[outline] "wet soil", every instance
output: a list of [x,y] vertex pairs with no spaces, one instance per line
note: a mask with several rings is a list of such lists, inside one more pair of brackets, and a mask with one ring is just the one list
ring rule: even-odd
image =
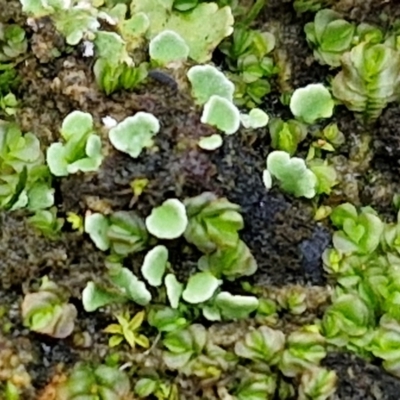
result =
[[[83,215],[88,210],[106,212],[133,209],[144,218],[152,208],[170,197],[186,198],[209,190],[241,206],[245,224],[241,236],[249,247],[259,266],[254,282],[262,286],[282,287],[290,283],[324,286],[326,282],[321,263],[321,254],[330,242],[330,228],[326,224],[313,221],[313,209],[310,203],[286,196],[276,189],[266,192],[260,175],[270,148],[267,131],[263,129],[253,132],[244,130],[224,140],[223,148],[211,153],[200,150],[196,144],[199,137],[213,133],[213,128],[200,124],[200,110],[194,104],[184,83],[177,78],[177,88],[152,80],[134,93],[120,92],[107,97],[96,88],[91,70],[93,60],[82,58],[80,49],[68,49],[49,21],[43,20],[35,30],[27,27],[32,51],[18,69],[23,81],[17,93],[22,102],[17,117],[23,130],[34,132],[45,146],[59,139],[59,128],[64,117],[75,109],[90,112],[94,119],[97,130],[106,138],[101,119],[109,115],[119,121],[139,111],[151,112],[160,120],[161,130],[155,141],[155,148],[145,152],[135,160],[108,147],[106,157],[99,171],[92,174],[77,174],[55,181],[57,208],[61,217],[70,211]],[[1,324],[12,324],[13,329],[4,335],[16,355],[23,350],[31,353],[31,360],[25,364],[35,389],[26,398],[34,398],[51,379],[58,365],[64,364],[66,370],[80,360],[101,360],[107,353],[107,341],[101,331],[111,320],[111,309],[89,314],[84,312],[81,305],[81,293],[88,280],[101,280],[104,273],[104,253],[96,249],[88,237],[71,231],[68,225],[58,240],[52,241],[43,237],[29,227],[24,212],[0,214],[0,305],[7,311],[0,319]],[[344,201],[372,206],[389,218],[394,217],[390,203],[399,181],[400,140],[397,132],[400,116],[400,106],[389,105],[374,127],[365,127],[349,112],[339,107],[332,121],[336,121],[348,140],[335,156],[340,176],[340,184],[325,203],[334,205]],[[45,275],[67,288],[79,313],[75,334],[89,333],[90,343],[84,346],[77,345],[76,337],[62,341],[47,338],[28,331],[22,325],[19,308],[23,295]],[[312,54],[302,33],[304,24],[312,19],[312,15],[295,16],[291,2],[271,1],[258,18],[257,25],[273,31],[277,38],[277,47],[290,65],[290,75],[279,84],[294,88],[317,82],[325,82],[331,71],[311,61]],[[390,376],[383,369],[348,354],[329,354],[324,363],[338,372],[339,381],[336,399],[399,399],[400,381]],[[376,21],[377,10],[384,10],[394,16],[398,10],[393,2],[342,0],[333,5],[355,21]],[[198,255],[195,250],[177,243],[171,246],[171,262],[180,276],[189,276]],[[288,108],[280,105],[278,85],[262,106],[271,116],[289,118]],[[17,2],[0,1],[2,22],[22,21]],[[138,201],[133,202],[129,183],[136,178],[148,178],[149,184]],[[307,141],[299,151],[304,155]]]

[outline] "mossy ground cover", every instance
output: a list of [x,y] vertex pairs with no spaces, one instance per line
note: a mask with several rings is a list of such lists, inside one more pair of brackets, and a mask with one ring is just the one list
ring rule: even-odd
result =
[[[393,198],[399,191],[398,134],[399,102],[390,103],[376,121],[369,125],[343,106],[338,105],[328,123],[336,123],[346,141],[327,157],[336,170],[338,183],[329,194],[312,200],[295,198],[281,190],[277,184],[267,191],[262,176],[268,154],[273,150],[268,128],[251,129],[240,128],[235,134],[223,136],[223,146],[213,151],[204,151],[197,145],[200,138],[218,133],[217,127],[201,123],[202,110],[192,95],[186,76],[189,65],[152,74],[132,91],[118,90],[106,95],[100,88],[93,71],[94,57],[85,57],[87,42],[69,45],[50,17],[28,20],[19,1],[0,1],[0,23],[20,25],[26,32],[28,48],[15,66],[19,79],[13,91],[18,101],[16,112],[9,115],[2,111],[1,120],[15,121],[22,132],[32,132],[40,141],[43,153],[53,143],[61,141],[60,128],[66,116],[77,109],[93,116],[94,130],[102,139],[104,159],[97,171],[72,174],[51,180],[56,217],[65,219],[62,228],[45,226],[55,235],[43,234],[30,222],[33,212],[26,208],[0,211],[0,399],[74,399],[70,388],[63,394],[59,388],[72,377],[71,373],[81,362],[92,368],[82,372],[88,381],[95,375],[111,376],[119,368],[128,377],[115,375],[119,386],[118,398],[180,399],[326,398],[314,387],[314,393],[304,393],[311,363],[298,372],[281,375],[282,364],[268,359],[267,366],[250,357],[239,363],[232,358],[236,344],[260,326],[269,326],[287,336],[322,319],[331,303],[332,288],[337,281],[323,269],[322,254],[331,244],[334,228],[327,218],[315,221],[315,211],[321,204],[333,208],[342,203],[373,207],[384,221],[395,221],[396,215]],[[182,313],[192,322],[191,340],[201,341],[201,323],[208,330],[209,346],[219,346],[213,353],[207,348],[200,362],[191,355],[192,365],[178,371],[165,362],[163,350],[173,353],[171,333],[166,334],[154,321],[132,324],[135,346],[115,329],[109,327],[124,310],[127,322],[144,308],[133,302],[111,304],[92,312],[85,311],[81,295],[89,281],[104,286],[109,284],[106,265],[110,260],[70,218],[71,213],[83,219],[91,212],[108,216],[118,211],[135,211],[142,220],[166,200],[193,198],[209,191],[239,206],[244,223],[239,237],[248,247],[258,266],[257,272],[246,280],[224,281],[222,289],[240,295],[254,295],[271,301],[277,309],[262,312],[261,307],[247,318],[213,322],[203,316],[201,307]],[[292,1],[269,1],[261,9],[250,27],[274,34],[275,46],[272,55],[279,72],[269,77],[270,93],[263,95],[258,106],[271,117],[287,120],[294,117],[282,96],[313,83],[329,83],[327,77],[333,75],[329,66],[317,64],[304,32],[304,25],[314,20],[315,10],[300,14],[295,12]],[[384,370],[381,360],[365,353],[331,346],[320,364],[337,374],[336,391],[330,398],[347,399],[397,399],[400,392],[400,379]],[[72,333],[63,338],[36,332],[24,321],[21,306],[27,294],[38,292],[44,275],[59,286],[60,306],[66,301],[77,311]],[[153,144],[135,159],[111,146],[103,119],[109,116],[119,122],[139,112],[151,113],[159,120],[161,130],[153,139]],[[354,24],[365,22],[388,27],[400,14],[396,2],[315,1],[338,12]],[[185,282],[196,273],[201,251],[181,238],[167,241],[169,270],[180,281]],[[229,75],[229,62],[222,46],[213,51],[211,62]],[[124,267],[139,274],[145,251],[123,259]],[[150,395],[140,391],[139,379],[151,377],[158,386]],[[305,159],[313,139],[310,134],[297,148],[296,155]],[[299,304],[290,304],[290,291],[301,294]],[[144,41],[136,56],[142,60],[149,44]],[[158,303],[167,303],[165,293],[159,296],[150,288]],[[248,382],[258,382],[262,387],[257,395]],[[97,371],[99,364],[107,364],[113,372]],[[239,98],[241,111],[249,110]],[[312,356],[314,350],[308,348],[303,354]],[[110,334],[123,337],[111,342]],[[325,122],[315,125],[315,130],[325,127]],[[141,190],[131,182],[144,183]],[[102,21],[104,30],[114,29]],[[252,96],[246,106],[254,107]],[[138,332],[148,338],[149,344],[139,336]],[[384,13],[390,19],[378,18]]]

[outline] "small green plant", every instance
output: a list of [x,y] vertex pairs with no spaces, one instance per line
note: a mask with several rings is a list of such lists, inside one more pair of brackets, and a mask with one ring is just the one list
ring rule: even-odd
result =
[[33,331],[51,336],[57,338],[64,338],[70,335],[74,328],[74,323],[77,316],[77,311],[74,305],[67,303],[68,297],[64,295],[57,284],[44,277],[38,291],[34,293],[29,293],[25,295],[22,305],[22,316],[24,325]]
[[291,285],[286,287],[279,291],[276,298],[277,302],[281,308],[295,315],[299,315],[305,312],[307,308],[306,299],[306,293],[303,287],[298,285]]
[[264,173],[264,183],[267,183],[267,189],[270,184],[272,176],[278,179],[283,190],[297,197],[313,198],[316,194],[316,188],[318,181],[316,175],[307,167],[305,162],[303,159],[295,157],[291,158],[289,154],[283,151],[274,151],[267,156],[267,169]]
[[54,189],[51,188],[51,178],[48,170],[43,164],[44,158],[40,148],[40,143],[36,136],[31,133],[22,134],[18,127],[14,124],[0,121],[0,208],[7,209],[15,209],[26,207],[33,211],[44,209],[52,206],[54,202]]
[[69,400],[84,399],[113,400],[128,400],[131,395],[131,388],[129,378],[126,373],[116,368],[110,367],[102,364],[93,366],[84,364],[78,364],[72,371],[65,382],[60,383],[56,388],[56,396],[57,400]]
[[158,65],[167,66],[171,63],[177,62],[181,62],[186,60],[189,54],[189,48],[184,40],[180,35],[175,32],[171,30],[164,30],[157,35],[150,41],[149,46],[149,53],[152,60]]
[[344,203],[334,209],[330,216],[332,223],[341,231],[336,231],[333,236],[333,241],[334,247],[342,253],[347,254],[355,252],[359,254],[367,254],[371,253],[378,247],[384,227],[382,222],[373,209],[369,207],[363,207],[359,214],[356,208],[352,205],[348,203]]
[[235,133],[239,129],[240,123],[240,113],[237,107],[231,102],[225,98],[213,94],[205,104],[201,118],[201,122],[207,124],[214,126],[228,135]]
[[328,342],[340,347],[346,347],[355,350],[364,348],[372,340],[373,316],[372,311],[362,299],[355,295],[349,294],[339,296],[325,312],[322,321],[322,333]]
[[181,36],[189,48],[189,57],[198,63],[204,63],[210,60],[213,51],[221,41],[232,33],[234,21],[231,8],[227,6],[221,8],[215,3],[200,3],[184,12],[173,9],[174,1],[159,3],[158,0],[138,0],[131,4],[131,14],[144,13],[148,18],[150,23],[145,35],[148,40],[152,39],[163,30],[172,30]]
[[290,120],[286,121],[286,122],[279,118],[272,118],[269,124],[269,129],[271,137],[271,146],[275,149],[284,151],[290,154],[291,156],[294,155],[297,150],[298,145],[306,138],[307,134],[307,127],[303,124],[295,120]]
[[188,222],[185,206],[177,199],[170,199],[163,202],[163,204],[153,209],[151,213],[145,220],[146,226],[150,234],[160,239],[174,239],[180,237],[185,232]]
[[336,123],[328,124],[322,131],[317,131],[314,135],[316,140],[312,142],[307,155],[307,160],[311,160],[317,157],[322,158],[324,151],[329,152],[334,152],[336,148],[337,148],[345,142],[345,138],[343,133],[339,129]]
[[99,213],[95,213],[86,215],[84,225],[84,230],[91,237],[97,248],[103,251],[111,250],[118,255],[126,255],[143,250],[147,245],[149,237],[143,220],[133,212],[125,211],[118,211],[109,216],[105,216]]
[[16,114],[18,105],[18,101],[16,97],[13,93],[9,92],[9,93],[2,97],[0,93],[0,108],[4,111],[6,115],[11,116]]
[[26,36],[24,29],[17,25],[13,24],[7,25],[0,23],[0,62],[4,62],[16,59],[27,51],[28,46]]
[[87,7],[82,7],[78,4],[72,3],[70,1],[54,0],[20,0],[23,11],[31,15],[35,18],[50,16],[53,20],[57,30],[63,34],[66,38],[67,43],[70,45],[77,45],[82,39],[86,35],[90,37],[100,26],[100,23],[97,21],[95,9],[91,6]]
[[179,330],[188,326],[189,324],[188,320],[186,319],[181,311],[172,308],[166,307],[151,307],[147,317],[149,325],[154,327],[160,332],[171,332]]
[[269,371],[252,371],[248,369],[240,368],[240,380],[238,384],[231,392],[234,396],[235,399],[242,400],[250,399],[255,400],[260,400],[271,399],[274,397],[277,387],[277,377]]
[[286,343],[286,347],[282,354],[279,367],[280,371],[287,377],[294,377],[300,375],[306,370],[319,366],[320,361],[326,356],[325,344],[325,340],[318,330],[317,326],[307,326],[302,329],[291,333],[287,338]]
[[383,327],[380,327],[375,331],[373,339],[371,343],[368,347],[375,356],[383,360],[383,367],[389,372],[397,377],[400,377],[400,356],[399,352],[400,338],[400,333],[397,324],[396,328],[392,329]]
[[150,373],[142,377],[136,382],[134,390],[135,394],[142,398],[149,398],[150,395],[154,395],[157,400],[178,400],[179,396],[178,389],[176,384],[172,384],[168,381],[164,380],[155,373]]
[[326,400],[330,398],[335,391],[336,387],[337,380],[337,376],[334,371],[330,371],[324,368],[320,367],[315,367],[311,369],[304,372],[301,378],[299,389],[299,400]]
[[323,9],[316,13],[314,21],[306,24],[304,29],[306,34],[307,40],[314,50],[314,57],[322,64],[327,64],[333,67],[337,67],[340,66],[340,59],[343,54],[351,48],[355,31],[355,26],[343,19],[339,13],[329,9]]
[[208,342],[208,333],[204,326],[199,324],[193,324],[186,328],[168,333],[163,340],[163,344],[167,350],[163,352],[163,360],[168,369],[177,370],[184,375],[188,376],[193,375],[202,378],[218,378],[223,371],[227,371],[235,366],[237,357],[219,347]]
[[365,122],[371,122],[377,119],[387,104],[398,98],[400,87],[400,54],[395,50],[383,44],[374,44],[363,42],[356,46],[349,52],[345,53],[341,59],[342,69],[335,77],[332,82],[332,92],[335,98],[342,102],[348,109],[362,114]]
[[191,82],[192,94],[198,104],[203,105],[214,95],[224,98],[230,101],[233,99],[234,85],[224,74],[212,65],[197,65],[190,68],[187,74],[188,80]]
[[186,240],[190,243],[194,244],[198,249],[204,253],[210,253],[218,248],[235,247],[239,239],[238,231],[242,230],[244,226],[243,218],[240,213],[240,207],[224,198],[219,198],[214,194],[210,192],[205,192],[200,195],[185,200],[184,203],[187,211],[188,223],[184,235]]
[[37,210],[34,215],[28,218],[29,224],[40,232],[45,236],[51,239],[55,239],[59,238],[61,230],[65,222],[63,218],[57,218],[57,208],[53,207],[48,210]]
[[246,105],[251,108],[256,104],[260,104],[264,96],[269,93],[271,89],[269,81],[269,78],[277,74],[279,70],[275,64],[273,58],[270,56],[275,46],[275,36],[269,32],[264,32],[250,29],[240,24],[235,27],[234,34],[220,45],[220,49],[227,57],[226,61],[232,74],[232,79],[236,85],[235,96],[235,103],[242,105]]
[[80,171],[85,172],[95,171],[100,167],[103,157],[101,151],[101,140],[99,136],[93,133],[93,120],[90,114],[79,111],[74,111],[65,118],[62,124],[61,135],[65,141],[65,144],[59,142],[51,144],[47,151],[47,162],[52,174],[58,176],[66,176]]
[[123,313],[115,316],[119,324],[110,324],[102,331],[112,335],[109,340],[109,346],[112,347],[118,346],[124,340],[126,340],[133,350],[137,345],[146,349],[150,347],[150,343],[148,338],[144,335],[137,332],[140,328],[142,324],[145,317],[145,312],[141,311],[136,314],[131,319],[128,312]]
[[127,118],[109,131],[109,139],[113,146],[118,150],[128,154],[133,158],[138,158],[144,148],[152,147],[153,143],[152,138],[159,132],[160,128],[159,121],[154,115],[144,112],[138,112],[133,116]]
[[147,64],[143,62],[138,65],[135,64],[128,54],[128,44],[121,36],[114,32],[108,32],[98,31],[94,43],[95,43],[96,55],[97,59],[94,65],[93,70],[97,84],[106,94],[110,94],[117,90],[123,89],[128,90],[133,89],[146,79],[148,73],[147,68]]
[[293,94],[290,101],[290,107],[291,111],[295,117],[308,124],[311,124],[322,118],[329,118],[332,116],[334,107],[334,102],[328,89],[323,84],[317,83],[319,84],[310,84],[303,88],[296,89]]
[[199,259],[198,266],[200,270],[210,272],[215,276],[219,278],[225,278],[232,281],[240,277],[253,275],[257,269],[257,263],[246,244],[239,239],[234,246],[218,248],[214,252],[204,255]]
[[178,369],[186,365],[189,361],[191,359],[202,352],[206,344],[207,338],[207,332],[203,325],[197,324],[192,324],[187,328],[182,330],[174,331],[166,335],[163,340],[163,344],[166,348],[168,350],[164,352],[163,357],[164,361],[169,368],[174,369]]
[[255,361],[267,363],[269,365],[274,365],[278,364],[285,345],[285,336],[281,331],[272,329],[266,326],[262,326],[246,334],[244,338],[235,344],[235,353],[237,356]]

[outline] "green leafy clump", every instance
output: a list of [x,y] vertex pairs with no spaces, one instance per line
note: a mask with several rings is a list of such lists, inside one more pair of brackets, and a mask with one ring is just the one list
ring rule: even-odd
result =
[[269,124],[269,129],[271,137],[271,146],[275,149],[284,151],[290,154],[291,156],[294,155],[297,150],[298,145],[306,138],[307,134],[307,127],[303,124],[295,120],[290,120],[286,121],[286,122],[279,118],[272,118]]
[[163,354],[163,359],[168,368],[173,369],[181,369],[202,352],[207,342],[207,332],[203,325],[199,324],[193,324],[186,328],[168,333],[163,340],[163,344],[167,350]]
[[11,92],[8,93],[4,96],[1,95],[1,88],[0,90],[0,108],[4,111],[7,116],[15,115],[17,111],[18,103],[18,101],[15,95]]
[[329,118],[332,116],[334,107],[334,102],[328,89],[323,84],[317,83],[319,84],[310,84],[303,88],[296,89],[293,94],[290,101],[290,107],[291,111],[295,117],[308,124],[311,124],[322,118]]
[[200,3],[188,11],[182,12],[173,9],[173,1],[165,1],[161,3],[157,0],[139,0],[131,3],[131,14],[143,13],[147,16],[150,23],[149,27],[145,35],[148,40],[152,39],[163,30],[172,30],[181,36],[189,48],[189,57],[200,64],[210,60],[212,52],[223,39],[231,34],[233,30],[232,26],[234,21],[231,8],[227,6],[220,8],[214,2]]
[[33,331],[51,336],[57,338],[64,338],[68,336],[72,333],[77,313],[75,306],[67,302],[68,298],[60,289],[57,284],[44,277],[38,291],[33,293],[29,293],[25,295],[22,305],[22,316],[24,325]]
[[372,253],[379,245],[384,226],[382,222],[373,209],[369,207],[363,207],[359,214],[356,208],[348,202],[335,208],[330,217],[334,225],[341,230],[335,232],[333,236],[333,243],[336,249],[345,254],[353,253],[364,254]]
[[159,132],[160,128],[158,119],[152,114],[144,112],[139,112],[132,116],[125,119],[109,131],[109,137],[111,144],[118,150],[127,153],[133,158],[138,158],[144,148],[152,147],[153,143],[152,138]]
[[7,209],[15,209],[26,207],[33,211],[44,209],[52,206],[54,202],[54,191],[51,187],[51,177],[47,168],[44,164],[44,158],[40,148],[40,142],[34,134],[30,133],[22,134],[18,127],[14,124],[0,121],[0,208]]
[[336,373],[334,371],[330,371],[325,368],[319,367],[315,367],[305,371],[301,378],[299,389],[299,400],[306,400],[310,399],[327,400],[332,396],[336,389],[337,380],[338,380]]
[[27,51],[27,41],[25,32],[23,28],[18,25],[12,24],[7,25],[0,23],[0,62],[4,62],[16,59]]
[[377,357],[383,360],[383,366],[388,372],[397,377],[400,377],[400,356],[399,352],[400,340],[400,334],[398,325],[393,327],[380,327],[375,331],[373,339],[368,347],[371,352]]
[[341,146],[345,142],[345,138],[343,133],[339,129],[336,123],[331,123],[324,128],[320,131],[314,132],[313,136],[316,140],[313,141],[309,149],[307,156],[307,160],[311,160],[317,157],[322,158],[324,152],[334,152],[337,147]]
[[[240,370],[240,379],[238,385],[231,391],[235,399],[245,400],[246,399],[261,400],[268,399],[272,399],[277,389],[277,377],[269,371],[252,371],[244,368]],[[279,397],[283,399],[287,397]]]
[[234,246],[218,248],[212,253],[203,255],[199,260],[198,265],[199,269],[203,271],[210,271],[215,276],[219,278],[225,278],[229,280],[234,280],[239,277],[253,275],[257,269],[257,263],[246,244],[239,239]]
[[274,365],[278,364],[285,345],[285,336],[281,331],[272,329],[266,326],[262,326],[246,334],[245,338],[235,343],[235,353],[237,356],[255,361],[267,363],[269,365]]
[[274,151],[267,156],[267,169],[264,173],[264,182],[269,189],[271,179],[268,175],[275,177],[279,182],[283,190],[297,197],[313,198],[316,194],[316,188],[318,181],[316,175],[307,167],[305,162],[303,159],[295,157],[291,158],[289,154],[283,151]]
[[61,230],[65,222],[63,218],[57,218],[57,210],[55,206],[47,210],[37,210],[34,215],[28,218],[28,223],[46,237],[50,239],[55,240],[59,238]]
[[148,234],[143,220],[137,216],[134,212],[124,211],[118,211],[109,216],[105,216],[98,213],[94,213],[86,216],[85,221],[84,229],[89,235],[95,244],[100,250],[105,251],[111,249],[113,253],[124,256],[133,253],[138,252],[146,248],[148,240]]
[[76,45],[82,40],[85,35],[91,35],[101,26],[97,19],[97,11],[93,6],[86,7],[82,7],[78,4],[72,3],[70,1],[56,0],[20,0],[23,11],[31,15],[35,18],[47,16],[51,17],[58,31],[65,36],[66,40],[69,45]]
[[303,372],[319,365],[321,360],[325,358],[326,354],[326,350],[325,348],[326,342],[316,326],[306,326],[300,330],[292,332],[287,338],[285,350],[283,351],[279,366],[280,371],[287,377],[295,377],[301,375]]
[[236,87],[235,94],[235,101],[237,104],[244,105],[251,107],[262,102],[263,97],[270,92],[271,87],[268,79],[277,74],[279,70],[275,64],[271,54],[275,46],[275,38],[273,33],[249,29],[244,26],[238,25],[235,29],[233,35],[224,41],[220,46],[220,50],[227,56],[226,60],[229,68],[232,73],[231,79],[234,81]]
[[355,31],[355,26],[343,19],[339,13],[329,9],[323,9],[316,13],[314,21],[306,24],[304,29],[306,34],[307,40],[314,50],[314,57],[322,64],[327,64],[333,67],[340,67],[340,60],[342,55],[351,48]]
[[128,54],[128,44],[121,36],[114,32],[108,32],[98,31],[94,42],[95,46],[97,59],[94,65],[93,70],[97,84],[107,95],[121,89],[129,90],[133,89],[146,79],[148,72],[146,63],[142,62],[137,66]]
[[335,299],[333,303],[325,312],[322,321],[322,333],[328,342],[340,347],[346,347],[361,352],[363,348],[371,342],[374,324],[374,316],[372,311],[362,299],[355,295],[351,294],[345,294]]
[[131,388],[129,378],[125,372],[118,369],[101,364],[95,365],[78,364],[74,368],[65,381],[60,383],[56,386],[55,391],[58,400],[90,399],[94,397],[93,393],[96,393],[96,397],[100,400],[123,400],[128,399],[131,393]]
[[353,48],[351,51],[344,54],[341,60],[342,69],[335,77],[332,82],[332,92],[335,98],[342,102],[347,108],[358,113],[362,113],[364,120],[370,122],[378,118],[387,104],[397,99],[400,88],[400,56],[399,52],[383,44],[374,44],[363,42]]
[[159,65],[166,66],[171,63],[176,62],[181,62],[186,60],[189,54],[189,48],[184,40],[180,35],[175,32],[171,30],[164,30],[154,37],[152,39],[149,44],[149,52],[151,59]]
[[210,253],[219,248],[232,247],[236,246],[239,240],[239,236],[238,232],[244,227],[243,219],[240,213],[240,206],[230,202],[225,198],[219,198],[214,194],[210,192],[205,192],[198,196],[186,199],[184,202],[187,212],[188,220],[188,224],[184,234],[186,240],[190,243],[194,244],[198,249],[204,253]]
[[168,333],[163,340],[163,344],[167,350],[163,352],[163,360],[168,369],[173,370],[177,370],[185,376],[195,376],[203,379],[218,378],[225,372],[234,367],[236,363],[236,357],[231,353],[214,344],[210,343],[207,330],[201,324],[193,324],[187,328],[180,330]]
[[101,147],[101,139],[98,135],[94,134],[93,121],[92,116],[87,113],[79,111],[73,111],[63,121],[60,134],[65,141],[64,145],[62,142],[52,143],[48,149],[46,157],[48,165],[52,174],[56,176],[65,176],[76,173],[79,171],[85,172],[96,171],[101,165],[103,158]]

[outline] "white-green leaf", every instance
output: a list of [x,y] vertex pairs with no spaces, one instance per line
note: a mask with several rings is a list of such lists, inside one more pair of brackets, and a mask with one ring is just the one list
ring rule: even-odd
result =
[[201,118],[201,122],[207,124],[214,126],[228,135],[235,133],[239,129],[240,123],[240,113],[237,107],[230,101],[220,96],[214,95],[209,99],[204,106],[203,112]]
[[145,257],[141,270],[143,276],[150,285],[157,287],[162,284],[162,279],[166,270],[168,259],[168,249],[162,245],[158,245],[148,252]]
[[180,299],[183,291],[183,284],[179,282],[174,274],[167,274],[164,281],[166,289],[168,299],[172,308],[176,309],[178,308]]
[[109,222],[106,217],[99,213],[94,213],[85,217],[84,229],[86,233],[88,233],[90,237],[93,241],[95,243],[96,247],[103,251],[109,250],[110,244],[107,233],[109,226]]
[[180,237],[185,231],[188,221],[185,205],[177,199],[170,199],[165,201],[162,205],[153,209],[151,213],[146,219],[145,223],[148,230],[152,235],[160,239],[174,239]]
[[118,150],[127,153],[133,158],[137,158],[145,147],[150,147],[153,143],[152,139],[159,131],[160,127],[158,119],[152,114],[144,112],[139,112],[131,117],[127,118],[109,131],[109,137],[111,144]]
[[187,285],[185,289],[182,294],[183,299],[187,302],[191,304],[195,304],[202,303],[208,300],[212,297],[219,286],[222,282],[218,279],[214,277],[211,273],[207,272],[199,272],[189,278]]

